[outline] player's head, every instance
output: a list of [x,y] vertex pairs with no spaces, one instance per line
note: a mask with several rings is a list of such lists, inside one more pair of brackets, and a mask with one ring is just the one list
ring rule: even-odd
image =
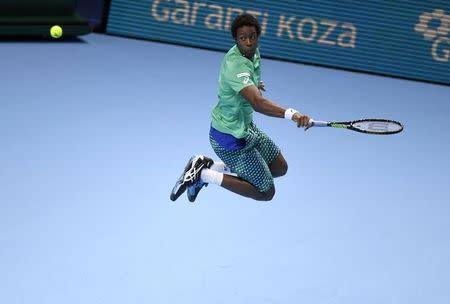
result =
[[244,56],[251,59],[254,55],[258,44],[258,40],[261,33],[261,27],[258,21],[254,16],[250,14],[245,13],[236,17],[233,22],[231,28],[231,32],[234,39],[235,40],[240,51]]

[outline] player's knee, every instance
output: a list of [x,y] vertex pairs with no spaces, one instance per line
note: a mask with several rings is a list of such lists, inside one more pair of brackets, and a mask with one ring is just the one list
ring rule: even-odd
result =
[[287,162],[283,161],[284,162],[279,162],[276,166],[271,168],[271,172],[273,177],[280,177],[286,175],[287,171],[288,171],[288,167]]
[[273,184],[272,186],[265,194],[265,201],[271,201],[273,198],[275,194],[275,188]]
[[283,176],[286,175],[286,174],[288,170],[288,166],[287,162],[283,162],[283,163],[280,167],[280,169],[279,176]]
[[275,188],[273,184],[270,189],[264,192],[260,192],[260,195],[256,199],[260,201],[271,201],[273,198],[275,194]]

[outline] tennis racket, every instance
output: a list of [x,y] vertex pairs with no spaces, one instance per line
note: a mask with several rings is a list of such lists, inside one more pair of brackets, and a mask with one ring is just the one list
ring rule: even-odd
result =
[[310,119],[310,123],[305,129],[305,131],[311,127],[326,127],[341,128],[363,133],[369,134],[386,135],[399,133],[403,130],[403,126],[400,122],[392,120],[382,119],[362,119],[353,121],[339,122],[315,121],[317,120]]

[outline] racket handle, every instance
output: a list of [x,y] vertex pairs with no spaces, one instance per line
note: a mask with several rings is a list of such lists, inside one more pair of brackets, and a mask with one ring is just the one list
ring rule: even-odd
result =
[[309,121],[309,126],[312,127],[326,127],[328,126],[328,122],[324,121],[318,121],[311,119]]

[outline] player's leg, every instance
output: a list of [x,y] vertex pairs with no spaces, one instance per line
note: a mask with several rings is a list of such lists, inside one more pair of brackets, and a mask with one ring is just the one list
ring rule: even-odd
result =
[[[266,201],[272,199],[275,192],[275,188],[273,182],[273,177],[267,164],[259,152],[254,147],[257,137],[247,143],[244,148],[237,150],[227,150],[222,147],[210,136],[211,146],[217,155],[237,176],[224,175],[220,185],[226,189],[238,194],[258,200],[262,200]],[[206,169],[205,173],[209,172]]]
[[253,122],[250,127],[251,131],[258,139],[255,147],[259,152],[268,165],[273,177],[278,177],[283,176],[287,173],[288,167],[287,163],[285,159],[277,145],[273,142],[271,138],[257,127]]
[[237,176],[230,175],[217,172],[211,169],[206,169],[206,168],[202,170],[201,176],[201,180],[194,185],[189,187],[187,191],[189,201],[194,202],[198,194],[202,187],[208,185],[207,181],[210,183],[215,183],[208,179],[210,178],[207,176],[211,173],[218,174],[216,173],[222,174],[221,180],[216,184],[230,191],[240,195],[260,201],[270,201],[273,197],[275,193],[275,188],[273,184],[270,185],[269,189],[263,192],[255,186],[249,182]]
[[[218,172],[212,169],[221,170],[227,172],[228,168],[224,165],[222,170],[218,161],[215,167],[211,158],[199,155],[192,157],[189,161],[182,175],[172,191],[171,199],[175,200],[187,189],[187,193],[189,201],[194,202],[201,188],[209,183],[213,183],[218,185],[237,194],[260,201],[270,201],[273,197],[275,193],[275,189],[270,171],[267,165],[257,151],[253,150],[242,157],[236,158],[242,160],[235,163],[238,172],[243,178]],[[254,183],[254,184],[244,179],[246,178]]]
[[[207,183],[200,179],[200,180],[195,183],[187,188],[187,191],[186,191],[188,199],[190,202],[194,202],[202,188],[208,186],[208,183]],[[211,159],[211,166],[208,168],[219,173],[231,174],[231,172],[229,168],[223,162],[219,161],[212,161]]]
[[199,181],[189,186],[187,191],[188,199],[192,202],[195,200],[200,190],[209,183],[217,184],[235,193],[258,200],[270,200],[274,197],[275,189],[273,182],[273,177],[283,176],[287,170],[287,164],[279,149],[271,140],[267,135],[262,132],[253,124],[250,131],[251,133],[246,139],[246,146],[242,149],[230,151],[222,147],[210,136],[211,145],[216,153],[238,177],[228,175],[210,169],[216,169],[213,164],[209,167],[202,169],[201,176]]
[[287,173],[288,167],[287,163],[281,152],[278,155],[269,165],[270,170],[274,178],[283,176]]
[[240,195],[260,201],[270,201],[273,197],[275,193],[275,188],[273,184],[267,191],[263,192],[259,191],[259,189],[250,183],[238,177],[230,175],[224,175],[223,182],[222,180],[221,186],[226,189]]

